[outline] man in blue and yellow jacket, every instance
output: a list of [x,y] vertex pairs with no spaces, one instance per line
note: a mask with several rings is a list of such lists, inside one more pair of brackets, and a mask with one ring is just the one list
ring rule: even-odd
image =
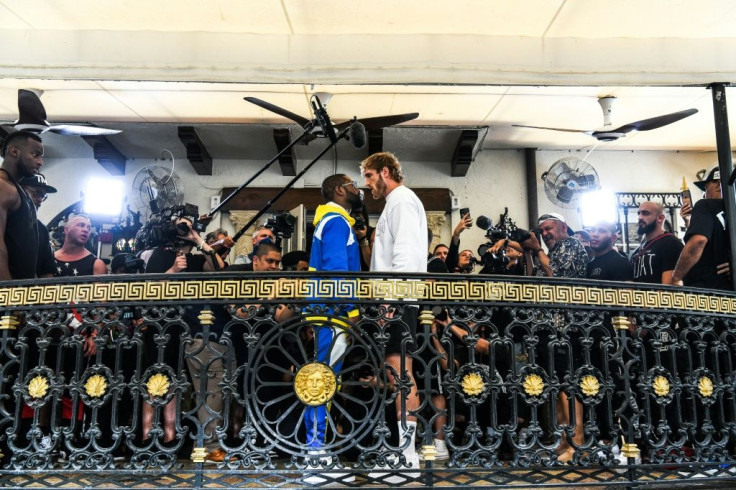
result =
[[[321,193],[327,204],[318,206],[314,220],[315,230],[310,255],[309,267],[311,271],[360,271],[360,253],[358,241],[352,228],[354,220],[350,215],[351,209],[362,207],[363,192],[357,188],[356,182],[343,174],[336,174],[326,178],[322,184]],[[358,311],[353,305],[341,303],[314,305],[325,316],[312,316],[307,318],[314,322],[315,337],[316,361],[327,364],[338,377],[340,373],[344,355],[348,345],[348,337],[345,330],[349,325],[349,321],[357,319]],[[308,446],[315,451],[324,446],[327,427],[327,405],[309,406],[305,414]]]

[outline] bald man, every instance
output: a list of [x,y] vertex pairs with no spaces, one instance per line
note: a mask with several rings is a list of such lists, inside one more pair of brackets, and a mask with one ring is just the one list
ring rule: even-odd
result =
[[638,234],[644,236],[642,243],[634,252],[631,257],[635,282],[666,284],[670,284],[671,278],[681,252],[684,246],[680,239],[664,230],[665,215],[663,206],[657,202],[645,201],[638,208]]
[[108,273],[104,262],[84,247],[91,236],[91,221],[86,215],[73,215],[67,222],[64,228],[64,241],[62,247],[54,253],[56,264],[56,277],[62,277],[92,275],[103,275]]

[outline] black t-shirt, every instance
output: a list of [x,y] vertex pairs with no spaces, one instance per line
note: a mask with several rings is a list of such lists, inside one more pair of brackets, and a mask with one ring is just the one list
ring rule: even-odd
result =
[[[145,273],[164,273],[173,266],[177,256],[177,252],[173,250],[165,248],[155,248],[146,265]],[[188,253],[186,254],[187,268],[182,272],[203,272],[206,259],[203,255],[195,255]]]
[[631,281],[633,278],[633,271],[631,263],[624,257],[615,250],[612,249],[604,255],[595,257],[587,264],[587,268],[586,277],[590,279],[617,281]]
[[694,235],[702,235],[708,239],[700,259],[683,279],[684,284],[688,286],[730,290],[731,286],[727,276],[716,274],[717,265],[729,261],[729,239],[727,234],[724,207],[722,199],[702,199],[694,205],[691,218],[690,225],[685,236],[685,243]]
[[662,284],[662,274],[666,271],[670,271],[674,270],[684,245],[677,237],[669,233],[664,233],[647,242],[641,244],[634,252],[631,257],[631,261],[633,266],[633,277],[635,282]]

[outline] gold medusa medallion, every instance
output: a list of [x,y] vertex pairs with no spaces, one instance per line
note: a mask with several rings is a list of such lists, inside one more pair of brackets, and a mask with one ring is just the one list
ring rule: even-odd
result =
[[530,374],[524,378],[523,387],[525,391],[528,396],[536,396],[541,395],[544,389],[544,383],[542,379],[539,375],[535,374]]
[[670,388],[670,384],[668,380],[663,376],[657,376],[653,381],[652,386],[656,395],[660,397],[663,397],[669,394]]
[[305,405],[314,406],[319,406],[324,404],[331,400],[335,393],[337,388],[337,382],[335,374],[330,367],[325,364],[318,362],[312,362],[301,367],[296,374],[294,382],[294,389],[297,396]]
[[28,393],[32,398],[39,399],[44,397],[48,391],[49,387],[48,380],[44,377],[39,375],[31,380],[28,386]]
[[698,388],[701,396],[705,397],[709,397],[713,394],[714,388],[712,380],[708,376],[704,376],[699,379]]
[[462,379],[462,388],[465,394],[469,396],[476,396],[481,394],[485,388],[485,384],[480,374],[476,372],[472,372],[465,375]]
[[90,377],[87,381],[84,386],[86,392],[88,396],[95,398],[100,397],[104,394],[107,388],[107,382],[106,378],[98,374],[97,374]]
[[587,396],[594,396],[598,394],[600,387],[599,381],[595,376],[591,375],[586,375],[581,379],[580,384],[581,391]]

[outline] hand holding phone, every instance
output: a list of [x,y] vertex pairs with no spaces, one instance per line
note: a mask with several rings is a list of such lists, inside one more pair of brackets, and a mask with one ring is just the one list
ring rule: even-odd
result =
[[461,208],[460,211],[461,220],[465,223],[465,227],[468,228],[472,227],[472,220],[470,216],[470,213],[469,208]]

